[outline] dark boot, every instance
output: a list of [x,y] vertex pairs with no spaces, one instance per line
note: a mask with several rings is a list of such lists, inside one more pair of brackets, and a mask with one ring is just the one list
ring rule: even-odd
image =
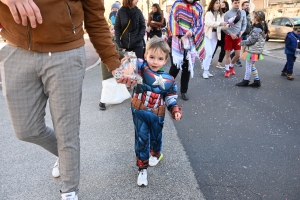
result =
[[248,85],[250,81],[248,80],[244,80],[243,78],[242,82],[236,84],[236,86],[241,86],[245,87],[248,86]]
[[254,80],[254,82],[248,85],[251,87],[260,87],[261,85],[261,84],[260,80]]

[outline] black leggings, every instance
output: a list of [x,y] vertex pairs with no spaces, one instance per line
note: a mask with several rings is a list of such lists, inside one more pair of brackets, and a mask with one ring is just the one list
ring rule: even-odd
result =
[[221,40],[218,40],[218,42],[212,57],[213,58],[215,54],[218,47],[219,45],[221,48],[221,52],[220,50],[218,62],[222,63],[223,60],[225,56],[225,51],[224,49],[225,41],[224,37],[225,39],[225,34],[222,30],[221,32]]
[[[190,78],[190,71],[188,71],[188,66],[189,62],[190,61],[186,60],[186,52],[184,52],[184,57],[183,61],[181,77],[180,84],[180,92],[182,93],[186,93],[188,89],[188,86]],[[176,65],[173,63],[173,59],[171,53],[170,54],[171,62],[171,66],[169,72],[169,74],[173,76],[174,78],[175,79],[178,74],[180,70],[181,69],[178,69]]]

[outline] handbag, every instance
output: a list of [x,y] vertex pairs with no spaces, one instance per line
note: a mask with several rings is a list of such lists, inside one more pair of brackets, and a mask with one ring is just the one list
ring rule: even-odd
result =
[[118,84],[115,78],[113,77],[102,81],[102,87],[101,100],[99,100],[103,103],[112,104],[117,104],[121,103],[127,99],[129,99],[131,96],[127,89],[125,84]]

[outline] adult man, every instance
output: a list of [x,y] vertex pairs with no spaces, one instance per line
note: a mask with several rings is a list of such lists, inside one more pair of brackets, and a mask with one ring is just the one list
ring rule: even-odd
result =
[[[249,10],[250,9],[250,5],[249,1],[244,1],[242,4],[242,11],[243,9],[246,13],[247,24],[245,32],[242,35],[242,40],[246,40],[251,30],[252,25],[251,24],[251,18]],[[236,62],[236,66],[241,67],[242,67],[242,64],[239,58]],[[235,56],[235,52],[232,52],[230,56],[231,58],[231,59]]]
[[[235,75],[234,66],[235,62],[237,61],[240,56],[240,52],[241,48],[240,44],[242,34],[244,33],[247,24],[246,15],[245,11],[239,9],[240,1],[238,0],[232,0],[232,9],[226,12],[224,17],[224,21],[229,22],[233,21],[231,26],[224,32],[226,33],[225,38],[225,44],[224,48],[226,53],[225,56],[226,60],[225,63],[225,67],[226,71],[225,73],[225,77],[229,77],[231,75]],[[235,55],[231,60],[230,55],[230,54],[233,49],[235,51]]]
[[[82,23],[84,19],[85,27],[96,50],[109,70],[113,72],[120,65],[119,56],[111,42],[111,38],[107,23],[104,17],[104,5],[103,0],[76,1],[34,0],[0,0],[0,23],[4,26],[0,34],[7,39],[8,43],[0,52],[0,67],[3,80],[3,93],[5,97],[15,133],[19,139],[39,145],[55,155],[59,157],[59,165],[56,169],[62,180],[61,200],[77,200],[78,198],[80,148],[79,141],[80,109],[82,90],[82,84],[84,76],[86,59],[85,55]],[[53,122],[54,130],[46,126],[44,118],[48,98]],[[122,78],[119,82],[130,84],[130,79]],[[31,197],[22,197],[27,200]],[[31,22],[29,26],[27,19]]]

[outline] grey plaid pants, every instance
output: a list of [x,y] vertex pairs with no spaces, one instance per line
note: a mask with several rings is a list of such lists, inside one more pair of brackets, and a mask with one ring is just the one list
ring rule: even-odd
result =
[[[82,85],[85,72],[86,60],[84,47],[80,47],[76,49],[61,52],[47,53],[39,53],[26,50],[10,45],[6,45],[0,52],[0,67],[3,85],[3,94],[6,100],[13,127],[17,138],[21,140],[39,145],[60,158],[60,173],[63,184],[61,192],[66,193],[78,190],[80,171],[80,141],[79,137],[80,119],[80,108],[82,93]],[[54,130],[46,126],[44,117],[45,115],[45,109],[48,99]]]

